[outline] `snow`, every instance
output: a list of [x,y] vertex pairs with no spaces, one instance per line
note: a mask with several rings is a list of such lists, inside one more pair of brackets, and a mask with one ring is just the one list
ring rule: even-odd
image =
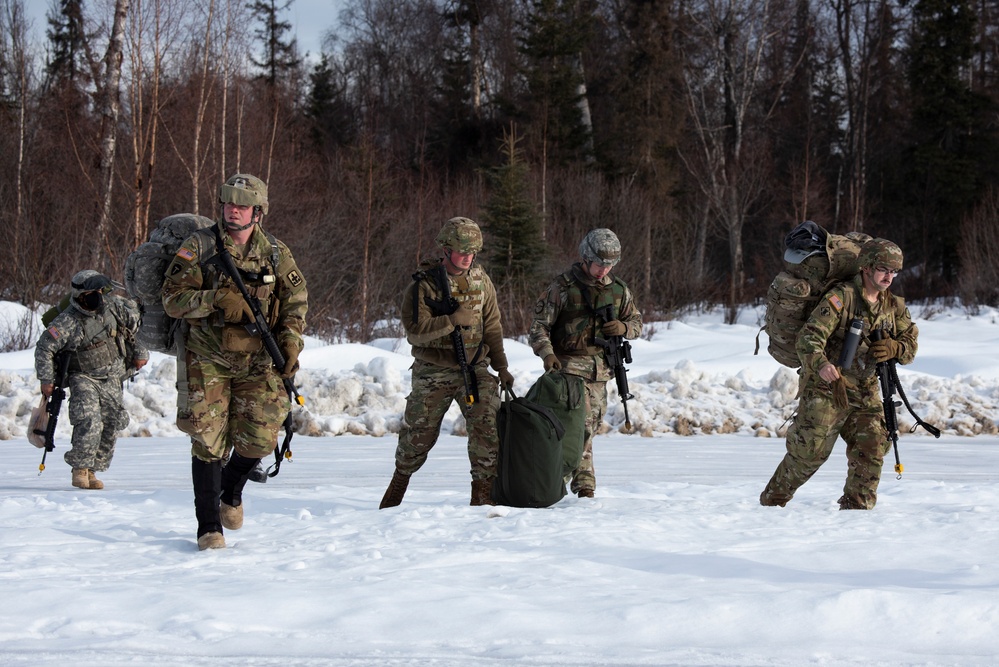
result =
[[[308,404],[298,417],[293,460],[266,484],[251,484],[245,493],[246,524],[226,534],[227,550],[197,551],[188,444],[174,426],[174,360],[158,354],[125,391],[132,422],[119,444],[102,492],[73,489],[63,457],[70,432],[65,410],[45,471],[39,474],[40,451],[25,442],[27,415],[39,400],[31,350],[0,355],[0,437],[8,453],[0,478],[0,666],[207,666],[226,662],[250,666],[415,667],[756,665],[995,665],[999,654],[999,511],[999,354],[999,312],[915,308],[921,346],[916,361],[898,372],[916,414],[944,431],[939,441],[920,430],[910,435],[911,417],[900,409],[902,479],[886,467],[875,511],[838,512],[845,471],[843,444],[786,508],[760,507],[758,496],[783,454],[783,425],[794,408],[795,376],[764,353],[753,356],[759,313],[747,309],[738,325],[725,326],[716,312],[648,326],[650,337],[633,342],[629,410],[636,434],[621,433],[624,416],[612,382],[607,431],[595,440],[596,498],[567,497],[550,509],[469,507],[469,468],[458,408],[447,415],[444,434],[398,508],[375,509],[392,473],[396,435],[409,386],[409,348],[402,340],[379,340],[370,345],[328,345],[309,339],[298,381]],[[507,340],[518,395],[541,373],[541,363],[522,342]],[[14,304],[0,304],[0,338],[27,313]]]

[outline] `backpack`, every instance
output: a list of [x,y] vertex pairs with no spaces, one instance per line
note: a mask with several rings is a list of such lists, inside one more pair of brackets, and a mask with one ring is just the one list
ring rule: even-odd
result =
[[[773,280],[767,292],[765,319],[760,331],[765,331],[769,337],[768,352],[778,362],[791,368],[799,368],[801,364],[796,351],[796,339],[815,306],[828,289],[839,282],[853,278],[860,270],[858,259],[861,247],[871,236],[857,232],[851,232],[845,235],[831,234],[813,221],[804,221],[798,225],[785,237],[784,267]],[[754,354],[759,353],[759,336],[758,332]]]
[[531,402],[549,408],[560,421],[564,429],[561,445],[563,461],[563,475],[569,475],[578,468],[582,459],[585,434],[585,388],[583,379],[578,376],[560,373],[543,373],[528,391],[525,398]]
[[518,398],[510,391],[504,391],[505,395],[497,415],[497,424],[500,444],[496,478],[491,491],[492,500],[499,504],[515,507],[549,507],[563,498],[566,494],[563,472],[564,465],[561,441],[565,431],[558,417],[549,409],[525,398]]
[[124,276],[126,291],[140,306],[141,322],[136,338],[148,349],[176,356],[175,336],[181,329],[181,321],[167,315],[162,305],[161,294],[165,272],[182,244],[193,232],[216,224],[211,219],[195,214],[182,213],[165,217],[158,222],[148,241],[141,244],[126,259]]
[[71,293],[67,292],[56,305],[53,305],[42,314],[41,319],[43,328],[47,328],[57,316],[70,306]]

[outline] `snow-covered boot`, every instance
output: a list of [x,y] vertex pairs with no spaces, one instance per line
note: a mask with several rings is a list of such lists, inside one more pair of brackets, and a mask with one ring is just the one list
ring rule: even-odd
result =
[[395,470],[392,478],[379,506],[380,509],[398,506],[402,500],[408,487],[410,476],[402,473],[398,470]]
[[195,507],[198,524],[197,534],[199,550],[219,548],[226,548],[220,517],[221,472],[221,461],[206,462],[192,456],[192,476],[195,499]]
[[220,515],[221,522],[224,528],[232,530],[237,530],[243,526],[243,511],[241,494],[250,473],[260,460],[259,458],[246,458],[233,451],[229,460],[222,471]]
[[84,468],[72,468],[72,486],[77,488],[86,489],[90,488],[88,472],[88,469]]
[[99,490],[104,488],[104,485],[102,481],[96,478],[95,473],[93,469],[88,469],[87,471],[89,487],[91,489],[95,489]]

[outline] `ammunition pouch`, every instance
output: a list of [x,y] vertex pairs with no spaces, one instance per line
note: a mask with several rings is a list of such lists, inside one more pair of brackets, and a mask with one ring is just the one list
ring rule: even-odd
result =
[[70,363],[70,371],[87,373],[99,369],[106,368],[119,358],[116,347],[112,346],[110,339],[105,339],[85,348],[77,349]]
[[255,353],[263,350],[263,343],[260,335],[248,332],[244,326],[236,325],[225,325],[222,329],[222,350],[225,352],[248,353]]

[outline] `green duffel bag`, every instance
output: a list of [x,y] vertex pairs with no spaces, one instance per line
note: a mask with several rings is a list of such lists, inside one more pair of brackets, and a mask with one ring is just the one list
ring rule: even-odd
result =
[[566,492],[563,476],[563,458],[561,442],[564,432],[561,422],[551,409],[538,405],[526,398],[518,398],[510,391],[504,391],[504,399],[496,418],[500,443],[497,476],[492,488],[492,499],[498,504],[516,507],[542,508],[551,506],[565,496]]
[[559,372],[549,372],[541,375],[527,393],[526,398],[535,404],[549,408],[561,421],[565,432],[561,442],[564,465],[563,473],[568,476],[578,467],[582,458],[585,432],[585,384],[583,378]]

